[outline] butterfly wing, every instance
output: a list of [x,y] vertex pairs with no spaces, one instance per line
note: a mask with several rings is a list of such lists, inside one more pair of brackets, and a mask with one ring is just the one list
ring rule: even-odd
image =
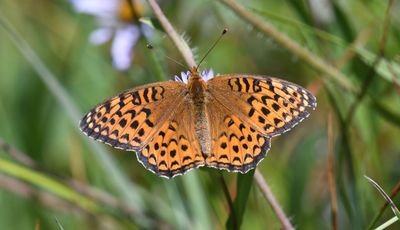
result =
[[155,130],[159,129],[163,121],[167,120],[174,110],[173,104],[183,100],[183,94],[185,90],[185,84],[178,82],[163,82],[146,85],[126,91],[101,103],[95,107],[82,118],[80,124],[80,129],[88,136],[117,148],[128,150],[139,150],[145,145],[150,136],[154,134]]
[[256,166],[260,160],[264,157],[270,146],[270,138],[280,134],[290,129],[310,114],[306,111],[306,107],[316,108],[316,98],[309,92],[305,89],[295,84],[282,80],[274,78],[266,78],[258,76],[240,75],[224,75],[212,79],[207,82],[210,102],[208,106],[212,140],[212,154],[206,159],[207,165],[232,171],[246,172]]
[[226,75],[214,78],[208,81],[209,89],[210,93],[222,104],[236,114],[243,120],[247,121],[257,130],[264,135],[269,136],[276,136],[292,128],[309,115],[306,109],[307,107],[316,108],[316,98],[308,91],[302,87],[295,84],[280,79],[256,76],[242,75]]
[[208,117],[210,126],[211,142],[211,152],[206,159],[206,166],[227,170],[233,172],[238,172],[245,173],[256,166],[259,161],[264,158],[270,147],[270,138],[262,135],[253,128],[249,122],[241,120],[240,116],[222,104],[216,97],[211,96],[208,100],[207,107]]
[[203,156],[201,153],[201,148],[196,133],[194,120],[195,114],[190,100],[185,99],[180,105],[176,105],[176,112],[168,120],[164,122],[162,126],[142,150],[139,152],[138,157],[145,167],[149,169],[158,175],[168,178],[183,174],[187,171],[193,168],[197,168],[204,165],[205,161]]
[[186,97],[187,92],[187,88],[186,84],[179,82],[163,82],[146,85],[129,90],[99,104],[83,117],[80,123],[80,127],[83,132],[94,139],[105,143],[117,148],[136,151],[138,159],[145,167],[158,175],[169,177],[182,173],[193,167],[198,167],[205,164],[200,152],[199,144],[194,134],[194,126],[191,109],[184,109],[191,107]]

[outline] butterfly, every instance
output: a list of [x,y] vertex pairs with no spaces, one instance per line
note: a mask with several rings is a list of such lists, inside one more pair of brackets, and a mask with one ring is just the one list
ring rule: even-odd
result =
[[181,74],[180,78],[175,75],[175,81],[153,83],[130,89],[101,103],[95,107],[83,117],[80,123],[80,128],[85,134],[94,139],[120,149],[131,151],[135,151],[139,162],[147,169],[159,176],[170,178],[183,174],[189,170],[204,166],[235,172],[245,173],[254,168],[266,155],[271,145],[271,138],[289,130],[308,116],[307,107],[316,108],[316,98],[307,90],[293,83],[276,78],[238,74],[213,76],[213,70],[200,72],[194,66],[189,72]]

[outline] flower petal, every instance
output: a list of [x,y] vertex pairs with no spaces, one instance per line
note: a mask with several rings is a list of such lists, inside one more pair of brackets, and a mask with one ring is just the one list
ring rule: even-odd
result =
[[153,32],[153,28],[150,26],[144,23],[140,23],[140,24],[142,31],[143,35],[147,38],[149,39],[151,36]]
[[70,0],[77,12],[89,14],[102,17],[108,17],[112,16],[117,17],[118,15],[118,11],[120,3],[120,0]]
[[174,77],[174,80],[178,82],[182,82],[181,78],[179,78],[176,74]]
[[116,68],[120,70],[124,70],[128,69],[131,63],[131,60],[133,56],[133,48],[140,36],[139,28],[135,25],[128,25],[118,29],[117,28],[111,49],[112,56],[113,60],[113,63]]
[[189,72],[185,73],[186,72],[181,72],[181,78],[184,83],[188,83],[188,76]]
[[92,44],[99,45],[104,43],[111,39],[113,34],[113,30],[111,28],[107,27],[102,27],[104,28],[100,28],[94,31],[90,34],[89,40]]
[[212,79],[214,77],[214,73],[212,67],[209,71],[205,70],[202,72],[202,79],[206,81]]

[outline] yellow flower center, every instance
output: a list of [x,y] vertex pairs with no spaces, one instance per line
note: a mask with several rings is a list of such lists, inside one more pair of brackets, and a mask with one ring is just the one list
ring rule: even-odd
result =
[[137,22],[141,15],[141,6],[135,2],[138,2],[134,0],[132,0],[133,12],[132,13],[132,8],[128,2],[128,1],[132,1],[130,0],[120,0],[120,5],[118,14],[120,19],[125,22]]

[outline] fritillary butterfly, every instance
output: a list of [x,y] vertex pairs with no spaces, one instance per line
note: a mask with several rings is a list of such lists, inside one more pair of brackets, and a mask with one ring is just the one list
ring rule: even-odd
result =
[[245,173],[254,168],[265,156],[271,145],[271,138],[290,129],[309,115],[305,107],[316,108],[316,98],[304,88],[281,79],[258,76],[244,75],[224,75],[213,77],[213,71],[200,73],[194,66],[190,72],[182,74],[181,78],[175,77],[176,81],[163,82],[150,84],[128,90],[99,104],[83,117],[80,124],[80,128],[86,135],[119,149],[136,151],[137,157],[143,166],[159,176],[169,178],[183,174],[191,169],[204,166],[236,172]]

